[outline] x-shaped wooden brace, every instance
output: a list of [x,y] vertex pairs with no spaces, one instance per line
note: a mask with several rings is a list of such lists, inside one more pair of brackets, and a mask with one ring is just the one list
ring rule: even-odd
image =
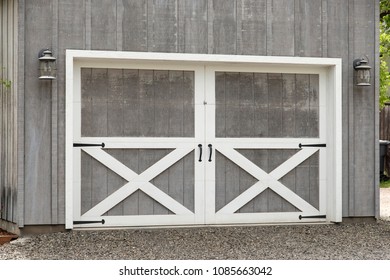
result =
[[303,212],[319,213],[319,211],[284,185],[278,181],[281,178],[320,149],[316,148],[307,148],[303,149],[291,157],[271,172],[267,173],[241,154],[232,148],[221,147],[217,147],[217,150],[254,177],[259,180],[259,181],[252,186],[237,197],[217,212],[217,214],[230,214],[234,213],[266,189],[269,188],[278,194],[283,198]]
[[125,165],[101,149],[91,148],[83,148],[82,150],[100,162],[108,168],[129,182],[127,183],[95,206],[85,213],[82,217],[95,216],[101,216],[130,195],[139,189],[164,206],[174,213],[181,215],[193,215],[193,213],[181,204],[149,182],[151,180],[175,163],[192,151],[194,148],[178,148],[171,152],[140,174],[135,173]]

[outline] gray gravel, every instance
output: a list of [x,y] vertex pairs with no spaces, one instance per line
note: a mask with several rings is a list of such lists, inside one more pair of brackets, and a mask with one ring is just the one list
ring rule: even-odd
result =
[[149,260],[162,259],[385,259],[390,260],[390,221],[379,220],[377,223],[315,225],[217,227],[165,229],[93,231],[72,231],[63,233],[45,234],[21,238],[11,243],[0,246],[0,259],[86,259],[90,260],[101,259],[145,259]]
[[158,259],[337,259],[371,259],[376,260],[381,259],[390,260],[390,189],[381,189],[381,220],[375,223],[313,225],[253,226],[231,227],[218,227],[132,230],[71,231],[62,233],[45,234],[28,237],[23,237],[0,247],[0,260],[13,259],[73,259],[82,260],[111,259],[128,259],[132,260],[141,259],[153,260]]

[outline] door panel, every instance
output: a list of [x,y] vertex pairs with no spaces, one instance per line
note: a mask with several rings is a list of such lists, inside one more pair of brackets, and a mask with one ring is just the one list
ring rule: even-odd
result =
[[300,215],[320,216],[321,213],[325,213],[324,193],[325,183],[325,148],[310,147],[300,148],[299,143],[307,141],[320,144],[320,127],[325,125],[324,121],[319,119],[320,104],[319,95],[319,74],[267,73],[243,72],[243,66],[235,71],[233,66],[227,73],[215,67],[208,70],[206,118],[211,119],[215,118],[215,122],[210,121],[206,136],[206,142],[211,143],[215,151],[214,162],[209,163],[207,170],[216,170],[207,173],[206,194],[213,197],[207,200],[206,223],[248,223],[282,221],[298,222]]
[[[195,104],[195,100],[203,99],[200,84],[195,81],[196,75],[204,77],[200,71],[183,71],[179,69],[158,70],[148,69],[125,69],[81,68],[80,73],[81,86],[80,97],[75,96],[74,100],[81,100],[81,105],[75,104],[75,122],[80,121],[80,125],[75,125],[74,142],[81,144],[86,143],[104,143],[103,147],[82,146],[74,148],[75,172],[74,186],[75,190],[74,220],[79,221],[77,226],[84,227],[83,221],[100,221],[104,218],[105,226],[130,225],[195,224],[204,221],[204,211],[203,200],[195,198],[204,196],[204,165],[196,160],[200,152],[197,145],[204,142],[204,105]],[[146,216],[145,220],[140,220],[140,216]]]

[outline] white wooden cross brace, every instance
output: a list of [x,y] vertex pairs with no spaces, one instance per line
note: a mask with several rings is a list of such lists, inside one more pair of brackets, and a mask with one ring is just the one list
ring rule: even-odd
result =
[[193,213],[181,204],[149,182],[151,180],[175,163],[194,149],[192,148],[178,148],[171,152],[140,174],[134,172],[125,165],[101,149],[91,148],[83,148],[84,151],[123,178],[129,182],[127,183],[95,206],[85,213],[83,217],[101,216],[130,195],[139,189],[164,206],[174,213],[180,215],[193,215]]
[[294,206],[304,212],[317,213],[319,211],[284,185],[278,181],[281,178],[320,149],[316,148],[307,148],[303,149],[291,157],[270,173],[267,173],[241,154],[232,148],[217,147],[216,149],[226,156],[228,158],[254,177],[259,180],[259,181],[252,186],[237,197],[217,212],[217,214],[230,214],[234,213],[266,189],[269,188],[271,189],[285,199]]

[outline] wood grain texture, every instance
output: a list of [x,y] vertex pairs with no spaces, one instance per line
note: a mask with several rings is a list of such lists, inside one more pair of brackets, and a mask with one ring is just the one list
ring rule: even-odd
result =
[[[355,155],[355,173],[354,196],[353,200],[354,206],[354,215],[359,216],[375,216],[375,183],[374,176],[378,176],[378,172],[375,172],[375,133],[375,129],[371,129],[375,126],[375,87],[373,86],[366,88],[354,86],[353,91],[354,95],[353,99],[354,129],[353,137],[354,141],[354,154],[358,151],[359,155]],[[375,25],[375,20],[359,21],[358,18],[375,19],[375,7],[370,0],[354,2],[353,10],[354,20],[353,22],[354,30],[353,52],[355,57],[359,57],[365,54],[372,54],[367,56],[370,61],[374,62],[375,46],[375,33],[369,31],[374,29]]]
[[295,22],[294,1],[286,0],[272,1],[274,0],[267,0],[267,55],[278,55],[293,56],[295,48],[295,27],[294,29]]
[[209,1],[208,10],[209,30],[208,37],[209,49],[208,53],[221,54],[236,54],[237,50],[237,18],[236,1],[232,0],[213,0]]
[[237,0],[237,54],[250,55],[266,55],[267,49],[267,0]]
[[178,27],[177,0],[148,0],[148,51],[161,52],[177,52],[178,48]]
[[322,18],[322,0],[295,0],[295,18],[296,16],[295,25],[295,56],[301,56],[322,57],[322,26],[321,22]]
[[116,50],[117,46],[116,44],[117,36],[116,30],[117,26],[116,15],[116,1],[92,0],[91,5],[91,48],[95,50]]
[[148,0],[122,0],[123,10],[122,32],[123,44],[122,49],[130,51],[147,51],[147,37],[148,27],[147,4]]
[[178,51],[186,53],[207,53],[208,47],[208,20],[207,16],[208,8],[208,0],[200,0],[196,1],[188,0],[178,1]]
[[25,56],[25,67],[32,70],[26,71],[25,80],[25,96],[25,104],[29,104],[25,108],[25,182],[26,186],[25,191],[25,224],[51,224],[51,176],[47,174],[51,174],[51,112],[52,108],[51,99],[51,83],[39,83],[38,78],[38,66],[36,56],[42,46],[51,46],[51,37],[46,35],[52,33],[52,1],[40,0],[39,1],[27,2],[25,7],[27,12],[25,20],[26,42],[28,42],[29,50]]

